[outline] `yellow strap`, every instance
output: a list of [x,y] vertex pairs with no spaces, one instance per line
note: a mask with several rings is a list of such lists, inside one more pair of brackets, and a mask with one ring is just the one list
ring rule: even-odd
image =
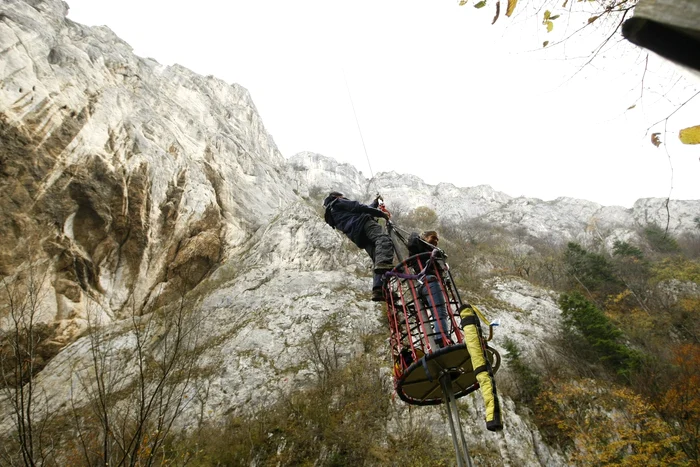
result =
[[483,314],[475,305],[471,305],[472,308],[475,312],[481,321],[487,325],[487,326],[491,326],[491,323],[487,320]]

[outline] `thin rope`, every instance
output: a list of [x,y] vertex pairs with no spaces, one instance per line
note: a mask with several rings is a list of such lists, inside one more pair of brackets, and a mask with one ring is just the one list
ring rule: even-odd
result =
[[371,178],[374,178],[372,169],[370,161],[361,129],[355,108],[354,103],[347,80],[345,76],[344,70],[341,69],[348,93],[356,123],[361,140],[366,157],[370,172]]

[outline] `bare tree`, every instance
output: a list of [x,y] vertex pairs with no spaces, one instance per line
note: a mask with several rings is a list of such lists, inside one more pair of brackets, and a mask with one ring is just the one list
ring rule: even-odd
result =
[[96,313],[92,313],[89,329],[91,364],[90,371],[79,376],[77,389],[88,395],[87,411],[77,403],[77,395],[73,399],[73,418],[79,441],[78,450],[88,464],[101,463],[108,465],[152,465],[158,462],[158,456],[164,456],[164,443],[175,423],[191,402],[197,399],[200,386],[194,383],[198,372],[197,359],[201,353],[200,338],[201,319],[194,306],[186,298],[183,291],[178,302],[172,306],[158,307],[147,313],[139,313],[132,299],[130,315],[119,332],[101,325]]
[[0,317],[4,322],[0,347],[0,362],[2,394],[13,416],[12,421],[15,429],[10,439],[6,439],[2,444],[7,443],[0,455],[0,459],[10,465],[22,464],[27,466],[44,465],[53,455],[52,441],[47,429],[51,419],[46,402],[42,403],[43,393],[35,387],[34,375],[43,367],[44,362],[40,350],[40,343],[46,335],[47,327],[40,322],[44,297],[43,291],[46,280],[46,271],[40,272],[41,268],[38,264],[30,262],[28,267],[13,277],[4,279],[2,283],[3,295],[0,301]]
[[[334,331],[327,326],[322,326],[314,330],[312,327],[309,332],[309,336],[302,348],[302,353],[307,361],[311,366],[318,380],[319,385],[324,389],[328,387],[329,381],[341,366],[337,337]],[[328,344],[324,344],[324,338],[327,333],[331,334],[332,338],[328,340]]]

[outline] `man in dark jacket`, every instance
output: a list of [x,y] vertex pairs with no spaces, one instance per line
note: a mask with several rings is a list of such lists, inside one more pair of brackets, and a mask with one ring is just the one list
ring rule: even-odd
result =
[[378,217],[389,219],[388,213],[378,209],[379,198],[375,199],[370,206],[345,198],[343,194],[338,192],[331,192],[324,201],[325,213],[325,219],[328,224],[346,234],[350,240],[360,248],[364,248],[374,263],[374,270],[372,294],[372,301],[383,301],[384,297],[382,289],[382,275],[387,271],[393,268],[394,252],[393,242],[374,218]]

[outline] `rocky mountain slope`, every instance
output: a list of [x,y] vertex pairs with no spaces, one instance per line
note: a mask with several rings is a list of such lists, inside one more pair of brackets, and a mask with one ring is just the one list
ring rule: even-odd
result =
[[538,238],[550,238],[558,242],[574,240],[584,243],[592,237],[610,239],[634,236],[636,231],[651,224],[667,227],[670,233],[677,235],[696,229],[695,218],[700,214],[700,200],[669,200],[658,198],[643,198],[635,202],[631,209],[615,206],[604,206],[585,200],[562,197],[551,201],[522,197],[515,198],[497,191],[486,185],[471,187],[457,187],[451,184],[428,185],[415,175],[400,174],[395,172],[377,174],[372,180],[367,179],[355,168],[321,155],[307,152],[295,155],[288,160],[296,172],[300,185],[321,191],[338,190],[361,200],[371,200],[375,193],[381,193],[392,208],[405,212],[420,206],[425,206],[435,211],[441,219],[457,224],[476,220],[489,224],[502,226],[512,230],[523,228],[528,234]]
[[[98,329],[106,347],[119,350],[107,357],[122,389],[134,382],[138,371],[136,353],[143,348],[132,322],[146,322],[149,313],[186,295],[193,305],[198,337],[195,381],[208,389],[188,407],[178,426],[182,428],[269,403],[283,392],[308,384],[314,370],[303,352],[317,331],[337,322],[333,342],[341,359],[362,351],[361,335],[383,330],[381,305],[369,301],[368,258],[322,221],[314,196],[333,188],[368,201],[376,191],[405,211],[426,205],[454,223],[477,220],[563,241],[598,236],[608,239],[628,237],[647,222],[666,223],[665,200],[644,199],[628,209],[563,198],[551,201],[512,197],[483,186],[462,189],[446,183],[430,187],[416,176],[385,173],[367,181],[356,169],[320,155],[304,153],[285,160],[275,146],[245,88],[138,56],[106,27],[89,28],[66,19],[67,5],[59,0],[5,0],[0,6],[0,237],[0,278],[6,286],[37,272],[45,274],[39,320],[52,329],[46,340],[55,349],[34,382],[50,414],[88,403],[93,388],[88,382],[93,357],[91,332]],[[497,333],[495,346],[500,349],[505,333],[530,353],[555,338],[559,313],[554,294],[519,279],[503,278],[488,284],[496,304],[484,308],[502,321],[502,334]],[[484,430],[478,404],[468,404],[470,442],[496,450],[510,465],[565,465],[559,452],[545,445],[534,426],[505,398],[506,426],[503,437]],[[670,230],[677,233],[693,228],[700,201],[670,201]],[[0,398],[0,433],[12,431],[9,400]],[[150,333],[147,350],[157,356],[163,350],[165,330]],[[0,327],[6,331],[12,324],[7,302],[2,303]],[[424,417],[436,417],[435,409],[425,409]]]

